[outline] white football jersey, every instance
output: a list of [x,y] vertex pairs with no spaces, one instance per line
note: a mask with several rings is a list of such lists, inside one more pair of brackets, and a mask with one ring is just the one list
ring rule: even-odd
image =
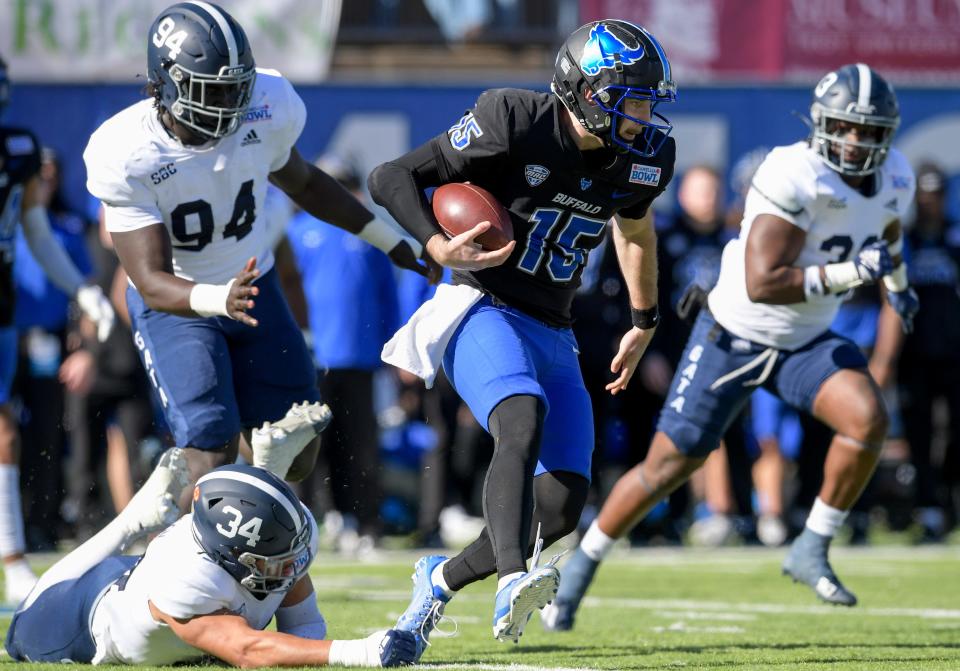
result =
[[846,184],[837,172],[828,167],[805,142],[774,148],[757,170],[748,193],[739,237],[729,242],[724,248],[718,282],[708,296],[709,306],[716,320],[728,331],[740,337],[780,349],[793,350],[801,347],[829,329],[843,299],[842,295],[811,296],[807,301],[788,305],[756,304],[748,298],[745,277],[745,247],[752,223],[759,214],[773,214],[806,231],[806,240],[794,266],[822,265],[850,260],[866,245],[877,241],[890,223],[903,219],[913,199],[915,186],[913,171],[905,157],[893,148],[877,173],[880,189],[868,198]]
[[[221,611],[241,615],[253,629],[262,630],[269,624],[286,593],[272,593],[258,600],[228,573],[206,556],[192,534],[192,516],[188,513],[151,542],[143,558],[134,568],[122,588],[115,584],[101,599],[92,616],[91,630],[96,646],[95,664],[125,664],[166,665],[199,658],[205,653],[186,644],[166,625],[153,619],[147,602],[151,602],[161,611],[180,620]],[[314,557],[317,551],[318,533],[314,517],[304,508],[312,528],[311,552]]]
[[276,71],[259,68],[250,106],[238,131],[218,141],[196,146],[184,146],[162,127],[151,99],[140,101],[107,120],[92,136],[84,153],[88,191],[104,203],[107,229],[112,232],[124,232],[163,222],[170,236],[175,275],[198,282],[222,284],[234,277],[252,256],[263,273],[274,265],[270,237],[263,221],[269,174],[284,166],[306,122],[305,106],[289,82]]

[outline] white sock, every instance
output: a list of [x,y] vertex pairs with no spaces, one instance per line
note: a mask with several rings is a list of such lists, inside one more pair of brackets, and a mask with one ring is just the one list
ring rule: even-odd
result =
[[848,511],[840,510],[832,507],[826,504],[817,496],[806,522],[806,528],[820,535],[832,538],[843,523],[848,515]]
[[431,580],[434,586],[439,587],[448,598],[452,597],[456,592],[450,588],[446,582],[443,575],[443,568],[447,561],[443,561],[434,568],[431,573]]
[[599,562],[603,560],[617,540],[609,536],[600,529],[597,520],[594,520],[588,529],[581,541],[580,548],[587,556],[595,561]]
[[497,591],[498,593],[507,585],[514,580],[526,574],[522,572],[516,572],[507,575],[498,579]]
[[25,549],[25,540],[23,519],[22,515],[18,466],[11,464],[0,464],[0,557],[6,557],[17,554],[22,554]]

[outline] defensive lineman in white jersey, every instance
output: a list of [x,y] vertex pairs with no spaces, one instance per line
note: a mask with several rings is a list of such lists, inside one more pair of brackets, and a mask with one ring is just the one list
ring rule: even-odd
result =
[[312,469],[318,443],[314,438],[329,420],[329,410],[319,404],[313,363],[276,281],[269,235],[260,219],[269,180],[307,212],[354,233],[383,250],[399,265],[436,278],[436,272],[416,261],[423,248],[416,241],[378,219],[333,179],[303,159],[294,146],[306,122],[305,106],[290,84],[276,71],[256,68],[250,45],[241,27],[225,11],[210,2],[195,1],[175,3],[157,16],[147,33],[149,99],[135,104],[108,120],[94,133],[84,154],[90,192],[104,202],[106,225],[132,284],[126,296],[136,343],[177,445],[183,449],[193,478],[234,459],[239,432],[270,423],[247,438],[253,449],[253,463],[290,479],[301,479]]
[[[319,610],[308,570],[317,551],[317,526],[312,516],[283,481],[266,470],[244,465],[227,465],[201,477],[193,489],[192,511],[155,538],[140,557],[117,554],[142,525],[152,525],[162,508],[173,508],[186,479],[150,480],[134,501],[108,526],[52,567],[16,612],[6,638],[6,650],[17,661],[145,665],[164,665],[196,661],[208,654],[240,667],[341,665],[346,666],[393,666],[412,662],[417,651],[413,634],[393,630],[381,631],[361,640],[324,640],[327,625]],[[185,475],[182,449],[165,454],[167,470]],[[263,630],[276,617],[277,632]]]
[[836,431],[824,465],[824,481],[805,528],[793,544],[783,566],[783,573],[810,586],[821,600],[851,607],[857,599],[837,578],[828,561],[828,546],[874,470],[888,425],[886,408],[860,349],[829,329],[845,293],[856,286],[882,281],[890,308],[885,308],[880,329],[899,319],[904,330],[909,330],[919,304],[906,279],[900,222],[914,196],[914,175],[903,155],[889,147],[900,118],[893,87],[867,65],[854,63],[827,74],[815,88],[811,107],[812,135],[808,141],[774,149],[758,169],[747,198],[740,236],[725,247],[719,279],[699,316],[676,373],[646,459],[620,479],[565,568],[556,601],[543,612],[544,625],[551,630],[567,630],[599,564],[614,542],[701,466],[755,388],[763,386],[794,407],[812,414]]

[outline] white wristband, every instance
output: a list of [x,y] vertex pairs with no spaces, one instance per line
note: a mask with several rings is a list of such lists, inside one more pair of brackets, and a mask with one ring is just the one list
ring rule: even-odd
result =
[[821,278],[820,267],[815,265],[806,267],[804,271],[804,291],[805,299],[809,301],[812,296],[823,296],[826,292]]
[[368,647],[365,640],[332,640],[328,655],[328,664],[331,665],[351,667],[366,666],[380,666],[379,657],[375,662],[368,659],[367,649]]
[[899,236],[893,243],[888,243],[887,248],[889,253],[892,258],[902,253],[903,247],[903,237]]
[[387,222],[375,217],[356,235],[387,254],[402,241],[406,241],[413,251],[415,256],[419,258],[422,252],[422,245],[416,240]]
[[889,291],[894,292],[901,292],[905,290],[909,287],[907,268],[905,263],[902,263],[896,267],[892,273],[883,278],[884,284]]
[[227,311],[227,301],[230,289],[236,279],[231,279],[226,285],[195,284],[190,293],[189,302],[191,310],[203,317],[220,316],[230,316]]
[[828,264],[823,267],[825,281],[824,282],[827,292],[836,294],[844,292],[852,288],[860,286],[865,283],[861,277],[853,260],[841,263],[836,263]]

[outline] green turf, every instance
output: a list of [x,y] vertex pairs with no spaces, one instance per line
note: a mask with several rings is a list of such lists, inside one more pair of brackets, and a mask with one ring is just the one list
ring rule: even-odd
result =
[[[798,669],[885,670],[960,669],[960,547],[917,549],[901,547],[857,550],[837,548],[834,566],[862,603],[852,610],[819,605],[808,588],[794,585],[778,573],[783,552],[747,549],[619,552],[602,569],[571,633],[546,634],[536,620],[530,623],[519,647],[492,641],[490,621],[495,583],[492,579],[465,589],[449,606],[446,613],[459,622],[459,633],[453,638],[436,637],[422,660],[424,666],[481,671],[550,669],[713,669],[717,670]],[[373,630],[390,626],[407,603],[413,555],[397,553],[378,563],[345,562],[321,555],[313,572],[320,602],[334,638],[362,637]],[[31,671],[58,668],[54,665],[22,664],[16,668]]]

